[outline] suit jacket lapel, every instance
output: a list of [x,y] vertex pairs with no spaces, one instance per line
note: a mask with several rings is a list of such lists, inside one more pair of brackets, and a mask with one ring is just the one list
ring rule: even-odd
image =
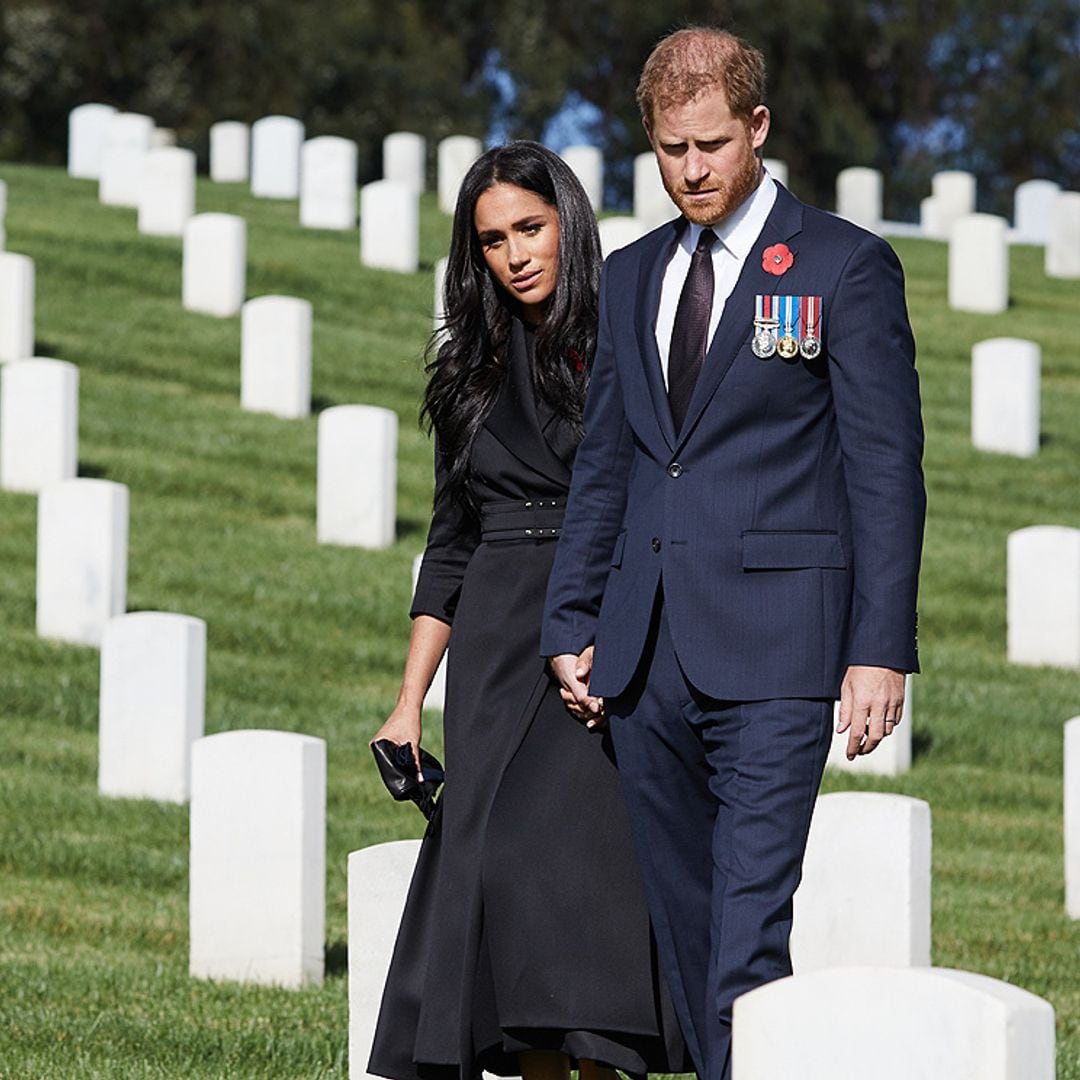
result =
[[[508,354],[508,373],[495,404],[483,425],[517,458],[540,474],[558,483],[568,483],[570,474],[569,466],[552,448],[546,440],[539,415],[529,362],[524,327],[516,317],[512,322]],[[552,418],[547,425],[552,430],[558,422]]]
[[636,326],[640,354],[660,433],[670,449],[676,440],[656,339],[656,325],[664,273],[687,221],[681,218],[673,221],[657,232],[654,251],[642,252],[637,289]]
[[740,349],[751,340],[753,325],[754,297],[758,294],[775,294],[783,278],[766,272],[762,265],[763,252],[768,247],[779,242],[788,242],[793,255],[798,255],[792,239],[802,230],[802,205],[778,183],[776,200],[757,240],[746,258],[735,287],[727,300],[692,396],[684,423],[679,434],[676,450],[684,444],[733,363]]

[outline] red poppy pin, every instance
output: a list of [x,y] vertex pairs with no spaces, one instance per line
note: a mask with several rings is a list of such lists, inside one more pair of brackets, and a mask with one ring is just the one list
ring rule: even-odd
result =
[[777,276],[783,275],[794,264],[794,256],[786,244],[780,243],[765,249],[762,259],[762,267],[765,272]]
[[576,349],[570,348],[568,351],[568,358],[574,363],[575,371],[579,373],[583,371],[585,366],[583,361]]

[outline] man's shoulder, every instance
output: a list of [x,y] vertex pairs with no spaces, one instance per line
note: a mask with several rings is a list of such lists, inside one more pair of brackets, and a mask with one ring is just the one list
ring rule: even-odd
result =
[[849,252],[862,248],[869,250],[893,250],[888,242],[879,235],[833,213],[803,202],[788,194],[802,209],[802,232],[807,239],[823,241]]
[[650,261],[656,258],[659,252],[672,242],[678,231],[679,218],[674,218],[653,229],[636,240],[611,252],[605,260],[604,268],[607,274],[639,267],[643,261]]

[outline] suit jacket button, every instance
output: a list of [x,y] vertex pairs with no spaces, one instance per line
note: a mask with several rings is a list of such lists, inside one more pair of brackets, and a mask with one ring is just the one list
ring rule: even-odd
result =
[[661,540],[655,536],[651,541],[651,545],[652,549],[655,553],[659,553],[661,549]]
[[668,475],[673,478],[677,478],[681,476],[684,468],[677,462],[669,464],[667,471]]

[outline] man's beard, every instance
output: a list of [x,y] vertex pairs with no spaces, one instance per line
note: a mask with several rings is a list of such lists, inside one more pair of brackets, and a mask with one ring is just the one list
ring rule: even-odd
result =
[[760,162],[751,148],[736,174],[728,181],[711,177],[705,186],[716,188],[706,202],[686,199],[687,188],[680,187],[674,191],[661,174],[667,192],[687,220],[694,224],[705,225],[715,225],[729,217],[757,187],[761,176]]

